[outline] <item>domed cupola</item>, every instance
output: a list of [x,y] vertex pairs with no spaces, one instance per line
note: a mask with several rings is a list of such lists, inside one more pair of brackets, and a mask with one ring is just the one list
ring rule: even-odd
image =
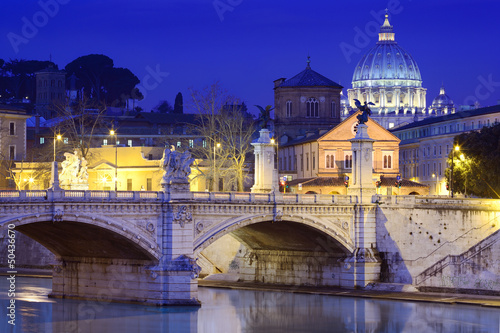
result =
[[409,112],[414,113],[422,110],[426,107],[425,96],[425,88],[422,88],[422,80],[419,68],[413,57],[396,42],[392,26],[386,13],[384,21],[380,29],[378,42],[359,61],[354,71],[352,82],[352,89],[347,90],[350,104],[354,108],[354,99],[374,103],[375,105],[372,109],[379,113],[388,113],[393,112],[397,114]]
[[440,92],[438,96],[434,99],[431,107],[433,108],[449,106],[447,107],[453,107],[454,105],[452,99],[445,93],[445,89],[443,84],[440,89]]
[[455,112],[455,108],[453,100],[445,93],[445,89],[443,84],[440,89],[440,92],[438,96],[434,99],[430,109],[430,113],[433,115],[441,115]]

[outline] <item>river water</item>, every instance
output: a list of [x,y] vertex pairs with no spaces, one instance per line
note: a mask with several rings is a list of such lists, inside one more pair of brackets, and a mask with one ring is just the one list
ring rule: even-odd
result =
[[46,298],[51,289],[51,279],[41,278],[16,278],[15,327],[8,323],[7,308],[9,304],[8,283],[4,275],[0,279],[0,299],[1,305],[0,332],[40,332],[69,333],[78,332],[115,333],[143,332],[202,333],[224,333],[253,332],[257,333],[300,332],[472,332],[500,332],[500,309],[475,306],[439,304],[435,303],[391,301],[346,297],[299,294],[280,292],[218,289],[199,287],[199,298],[202,303],[202,308],[182,307],[149,307],[137,305],[54,299]]

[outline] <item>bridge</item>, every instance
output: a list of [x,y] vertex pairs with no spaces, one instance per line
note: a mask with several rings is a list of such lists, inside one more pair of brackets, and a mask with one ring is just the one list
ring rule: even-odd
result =
[[[362,201],[356,195],[337,195],[262,193],[216,193],[167,190],[162,192],[92,191],[63,190],[58,188],[39,191],[0,191],[0,233],[6,238],[8,229],[20,232],[37,241],[55,254],[57,259],[53,266],[53,284],[52,297],[131,302],[154,305],[197,304],[197,280],[200,268],[195,261],[202,251],[225,235],[231,234],[246,250],[240,254],[239,280],[275,284],[333,286],[348,288],[366,288],[382,281],[397,286],[409,285],[413,287],[467,289],[500,293],[499,241],[500,200],[444,198],[436,197],[372,195],[370,202]],[[472,279],[476,284],[464,285]]]

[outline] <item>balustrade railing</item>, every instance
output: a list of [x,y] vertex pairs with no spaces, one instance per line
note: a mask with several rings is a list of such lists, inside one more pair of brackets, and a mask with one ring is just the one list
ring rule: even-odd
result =
[[[357,203],[357,197],[349,195],[307,194],[279,193],[222,192],[190,192],[174,198],[199,202],[215,202],[222,203],[227,202],[264,204],[268,203],[283,204],[352,204]],[[162,192],[150,191],[100,191],[66,190],[57,191],[47,190],[0,190],[0,201],[44,201],[61,200],[76,201],[80,200],[87,201],[133,201],[156,200],[169,200],[169,195]],[[475,206],[480,205],[497,209],[500,208],[500,200],[492,199],[453,198],[432,196],[394,195],[390,196],[384,195],[376,195],[373,199],[374,203],[394,205],[423,205],[430,204],[462,206]]]

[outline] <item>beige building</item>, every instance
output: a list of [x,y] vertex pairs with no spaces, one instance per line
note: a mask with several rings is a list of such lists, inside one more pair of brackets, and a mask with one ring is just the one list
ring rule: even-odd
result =
[[[161,191],[160,183],[163,173],[160,164],[164,149],[159,147],[124,147],[107,146],[99,148],[92,148],[87,156],[88,190],[95,190],[114,191],[116,181],[116,187],[118,191]],[[14,171],[19,180],[19,187],[23,189],[40,190],[48,188],[50,179],[50,163],[24,163],[18,162]],[[191,191],[205,191],[205,180],[201,177],[196,177],[197,173],[196,168],[192,168],[191,179]],[[59,175],[62,171],[61,164],[59,163]],[[66,189],[71,189],[67,186],[62,187]]]
[[24,110],[4,105],[0,106],[0,158],[1,162],[0,171],[0,188],[6,188],[14,185],[9,180],[10,175],[9,171],[13,165],[14,162],[23,160],[26,156],[26,119],[29,117]]
[[[392,130],[393,134],[401,140],[399,166],[403,177],[430,186],[430,195],[450,195],[446,187],[445,169],[449,167],[447,159],[454,146],[454,137],[462,133],[482,129],[483,127],[498,124],[500,120],[500,105],[458,112],[430,118]],[[455,163],[459,163],[460,156],[466,157],[466,152],[457,151],[455,158]]]
[[[344,183],[346,176],[351,177],[353,159],[350,139],[354,138],[359,120],[355,117],[361,112],[358,111],[329,131],[311,132],[304,136],[279,147],[279,167],[281,180],[286,175],[290,186],[288,190],[298,193],[346,194]],[[394,183],[399,173],[399,139],[370,118],[367,123],[369,137],[375,140],[372,153],[373,167],[373,182],[381,181],[381,187],[378,193],[403,194],[426,194],[426,187],[408,180],[403,180],[402,187],[396,189]]]

